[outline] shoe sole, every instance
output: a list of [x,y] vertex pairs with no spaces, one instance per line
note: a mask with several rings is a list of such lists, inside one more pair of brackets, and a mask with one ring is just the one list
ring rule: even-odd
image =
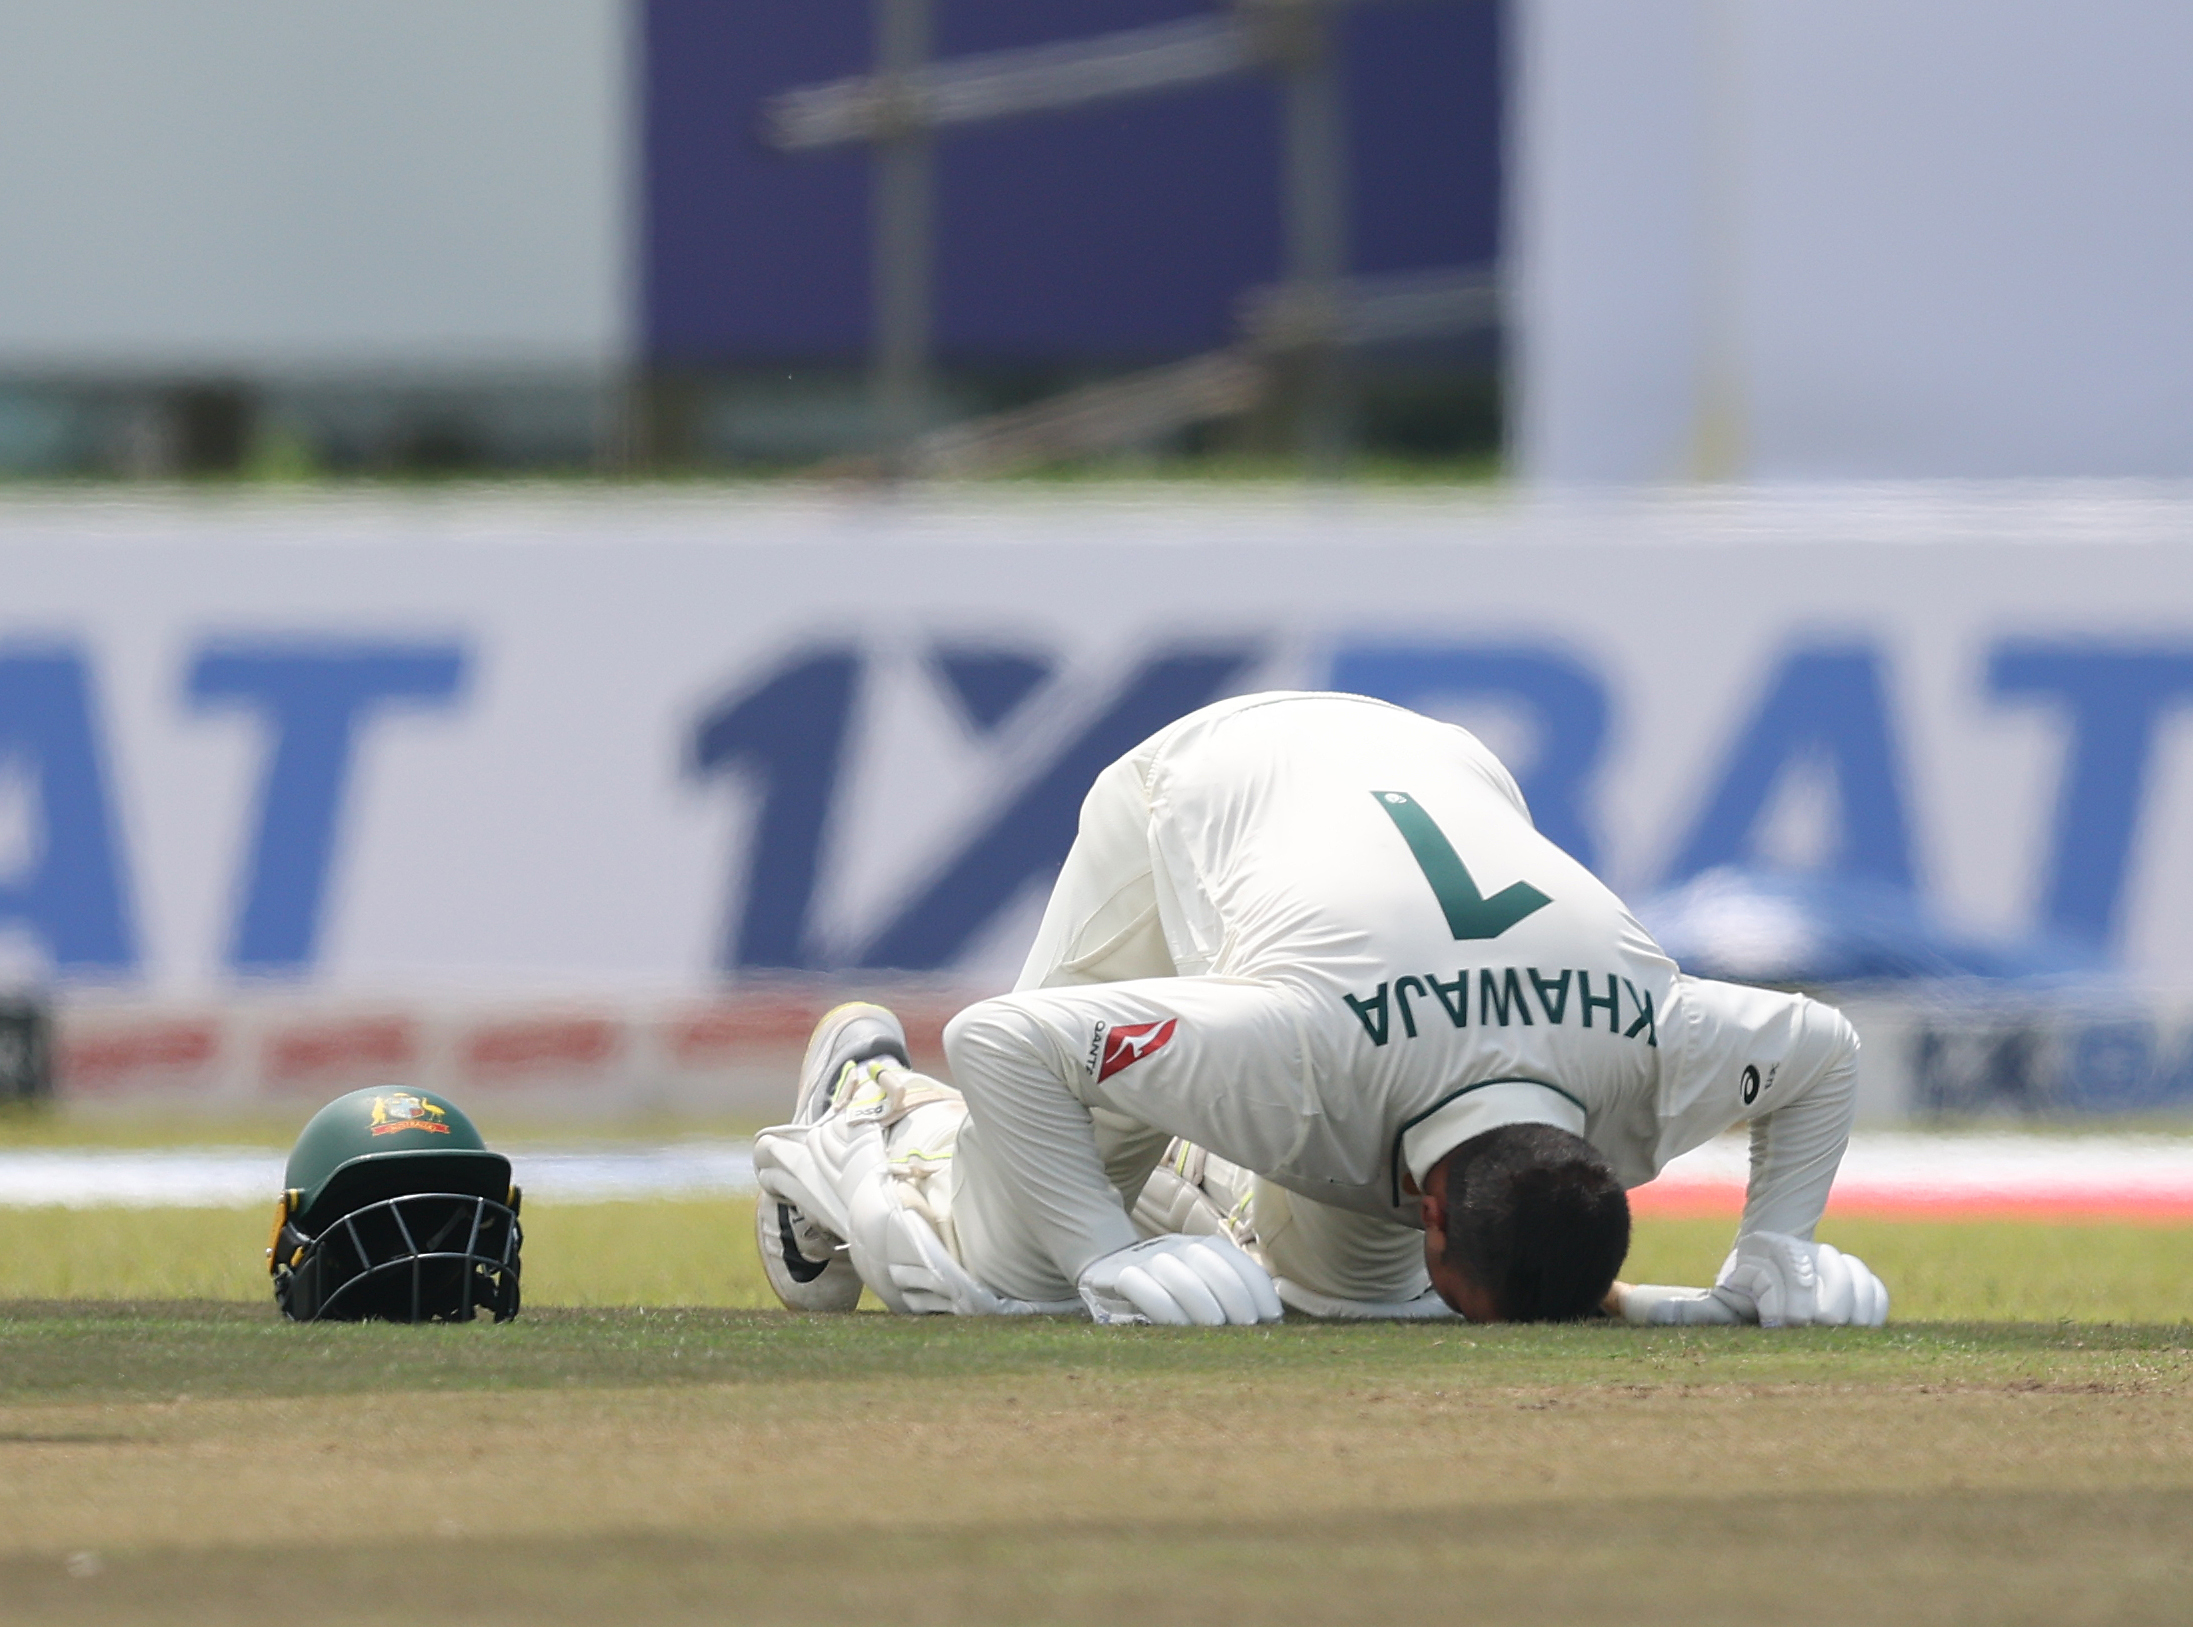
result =
[[793,1232],[792,1206],[764,1194],[757,1205],[756,1241],[771,1290],[787,1309],[811,1313],[844,1313],[856,1309],[863,1285],[849,1258],[838,1254],[817,1262],[802,1251]]

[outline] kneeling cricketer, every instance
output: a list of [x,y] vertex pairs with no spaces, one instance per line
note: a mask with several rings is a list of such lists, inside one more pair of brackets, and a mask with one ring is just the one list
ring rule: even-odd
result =
[[[1016,990],[966,1009],[945,1030],[953,1087],[912,1072],[902,1028],[886,1009],[856,1002],[822,1019],[804,1062],[794,1120],[756,1139],[759,1243],[772,1287],[793,1309],[851,1310],[864,1285],[896,1312],[961,1314],[1082,1313],[1104,1323],[1255,1324],[1295,1310],[1322,1317],[1564,1321],[1606,1311],[1643,1323],[1881,1324],[1887,1290],[1861,1262],[1813,1238],[1853,1120],[1857,1036],[1840,1014],[1807,998],[1683,976],[1606,886],[1536,830],[1512,776],[1470,733],[1379,701],[1341,694],[1268,693],[1221,702],[1170,725],[1099,776]],[[1751,1123],[1752,1170],[1738,1239],[1711,1288],[1618,1284],[1630,1236],[1626,1190],[1743,1120]]]

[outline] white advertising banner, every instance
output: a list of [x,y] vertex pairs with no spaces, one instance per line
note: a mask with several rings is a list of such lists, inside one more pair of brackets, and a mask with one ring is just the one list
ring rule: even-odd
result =
[[[1261,687],[1347,687],[1471,723],[1512,763],[1542,826],[1633,898],[1724,864],[1769,864],[1906,889],[1949,927],[1984,936],[2085,942],[2151,982],[2193,977],[2193,501],[2170,496],[1898,491],[1559,504],[1442,498],[1131,496],[430,498],[111,503],[11,501],[0,524],[0,941],[13,982],[62,985],[70,1007],[435,1004],[688,1002],[795,973],[991,989],[1010,979],[1095,771],[1167,720],[1219,696]],[[576,1029],[501,1042],[575,1067],[610,1043]]]

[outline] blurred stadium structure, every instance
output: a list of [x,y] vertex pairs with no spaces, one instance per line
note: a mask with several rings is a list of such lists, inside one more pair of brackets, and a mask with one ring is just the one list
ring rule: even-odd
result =
[[57,998],[51,1033],[1,1011],[0,1094],[63,1096],[250,1105],[396,1073],[535,1102],[722,1104],[779,1089],[808,1013],[840,983],[899,987],[932,1030],[957,993],[1007,979],[1089,778],[1141,735],[1211,698],[1269,684],[1353,688],[1466,720],[1515,763],[1543,828],[1607,875],[1700,969],[1838,989],[1868,1014],[1867,1113],[2157,1113],[2193,1105],[2193,499],[2167,480],[2193,473],[2193,213],[2177,207],[2193,120],[2176,80],[2193,21],[2160,3],[1365,0],[815,0],[588,0],[295,8],[262,0],[79,0],[0,16],[0,466],[39,475],[828,468],[952,476],[1139,448],[1291,447],[1324,472],[1355,447],[1456,455],[1509,436],[1516,491],[805,486],[771,491],[537,483],[515,491],[20,489],[0,501],[0,982]]
[[[882,467],[900,473],[983,473],[1015,464],[1131,448],[1210,419],[1247,413],[1278,390],[1290,370],[1298,447],[1311,470],[1329,474],[1341,467],[1347,438],[1340,366],[1342,349],[1376,341],[1461,337],[1492,326],[1496,308],[1491,267],[1449,268],[1373,280],[1349,278],[1347,152],[1335,37],[1336,0],[1236,0],[1231,13],[946,61],[931,61],[932,0],[878,0],[878,69],[872,75],[789,91],[771,103],[766,135],[773,146],[792,153],[866,142],[879,153],[874,202],[875,334],[873,409]],[[1067,399],[930,438],[929,336],[934,252],[933,141],[951,129],[1201,86],[1258,71],[1276,73],[1284,85],[1283,199],[1284,281],[1244,298],[1247,343],[1232,353],[1084,389]]]
[[[1245,342],[1241,373],[1313,374],[1326,337],[1351,343],[1363,390],[1349,412],[1332,386],[1310,391],[1328,456],[1349,423],[1384,451],[1435,455],[1491,452],[1499,434],[1489,281],[1499,224],[1500,8],[1488,0],[1354,6],[1331,0],[1251,0],[1230,12],[1179,0],[1072,0],[1036,9],[989,0],[837,0],[791,8],[747,0],[575,0],[546,12],[515,0],[298,9],[257,0],[92,0],[0,18],[0,263],[0,469],[145,473],[781,467],[905,442],[913,432]],[[861,74],[903,58],[950,82],[950,141],[932,163],[928,133],[863,102]],[[1459,300],[1415,283],[1381,289],[1366,315],[1328,320],[1331,286],[1349,266],[1373,274],[1455,265],[1474,272]],[[1133,417],[1141,444],[1178,445],[1180,419],[1270,392],[1165,390]],[[1065,97],[1072,105],[1034,124],[970,125],[969,85],[1025,111]],[[880,156],[792,157],[763,145],[763,125],[801,151],[885,134]],[[1284,445],[1284,426],[1252,416],[1238,443]],[[874,351],[887,407],[877,426],[864,381]],[[1255,298],[1286,273],[1288,298]]]
[[[0,466],[28,473],[794,466],[1104,385],[976,436],[961,430],[917,459],[947,471],[1138,435],[1157,446],[1284,446],[1290,414],[1328,457],[1343,431],[1377,451],[1452,455],[1510,441],[1519,471],[1540,480],[2177,476],[2190,470],[2193,232],[2180,197],[2189,115],[2175,75],[2193,23],[2161,0],[1742,5],[1729,0],[1237,0],[823,0],[588,0],[295,8],[263,0],[83,0],[0,15]],[[1260,397],[1237,431],[1166,432],[1178,419],[1234,412]],[[882,117],[884,70],[903,75],[915,122]],[[876,425],[865,378],[880,347],[894,408]],[[1317,357],[1347,343],[1349,392]],[[1341,274],[1371,279],[1351,315]]]

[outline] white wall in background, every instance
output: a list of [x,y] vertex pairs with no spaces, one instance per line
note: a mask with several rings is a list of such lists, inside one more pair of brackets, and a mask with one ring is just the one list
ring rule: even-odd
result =
[[628,45],[625,0],[371,0],[71,0],[0,7],[0,368],[140,374],[298,369],[591,368],[615,362],[627,349]]
[[1522,466],[1541,481],[2176,475],[2193,473],[2193,98],[2186,95],[2193,11],[2156,0],[1528,0],[1520,9],[1513,244]]

